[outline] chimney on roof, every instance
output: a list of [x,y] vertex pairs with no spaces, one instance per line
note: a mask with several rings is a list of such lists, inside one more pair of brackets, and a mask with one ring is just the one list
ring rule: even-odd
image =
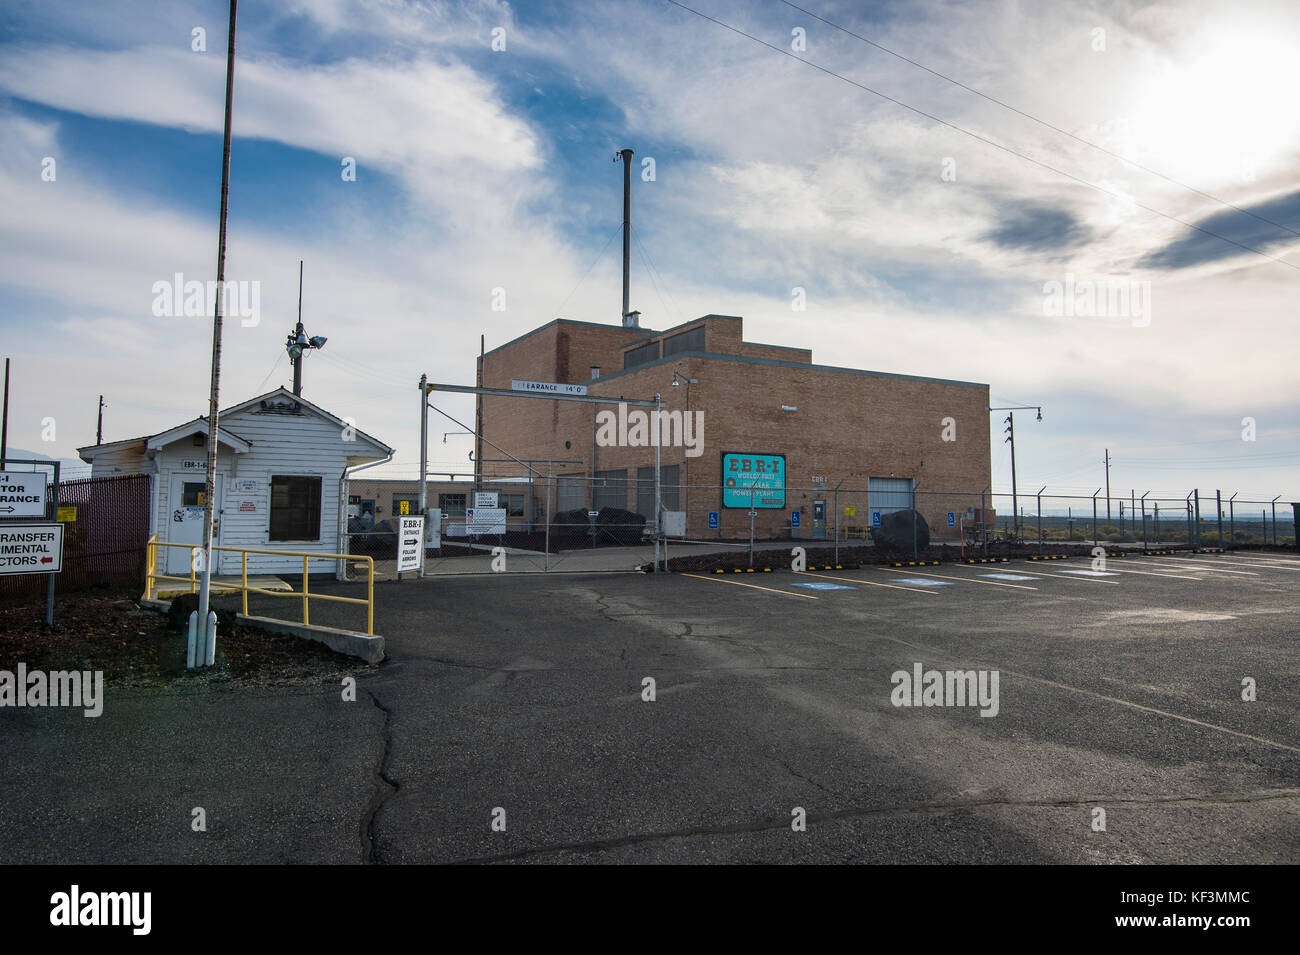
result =
[[637,310],[633,310],[624,314],[624,327],[629,328],[640,328],[639,319],[641,313]]
[[622,161],[624,166],[623,213],[622,306],[622,312],[624,327],[639,327],[635,321],[629,322],[629,297],[630,283],[629,279],[630,263],[630,194],[631,184],[630,169],[634,154],[632,149],[624,148],[615,155],[614,162]]

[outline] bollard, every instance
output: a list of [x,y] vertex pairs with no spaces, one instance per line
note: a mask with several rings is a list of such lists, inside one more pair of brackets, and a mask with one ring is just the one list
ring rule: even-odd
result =
[[197,611],[192,611],[188,619],[187,642],[187,669],[192,669],[196,666],[197,622],[198,616]]
[[209,611],[206,628],[204,652],[205,665],[210,666],[214,665],[216,640],[217,618],[215,611]]

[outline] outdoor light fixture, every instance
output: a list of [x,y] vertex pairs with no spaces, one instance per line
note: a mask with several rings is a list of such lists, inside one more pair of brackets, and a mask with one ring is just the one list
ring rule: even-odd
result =
[[782,405],[780,411],[788,413],[797,412],[797,406]]
[[689,385],[699,383],[698,379],[681,377],[678,372],[674,372],[673,377],[672,387],[675,388],[679,387],[680,383],[684,382]]
[[300,395],[302,386],[301,363],[304,353],[312,349],[321,349],[325,346],[327,339],[323,336],[317,336],[307,337],[302,322],[298,321],[295,329],[288,333],[286,341],[286,351],[290,357],[294,373],[294,395]]

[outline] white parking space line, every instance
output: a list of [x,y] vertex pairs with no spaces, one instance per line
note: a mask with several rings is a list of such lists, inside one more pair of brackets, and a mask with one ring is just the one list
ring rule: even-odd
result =
[[1141,571],[1118,567],[1108,562],[1107,567],[1109,571],[1125,574],[1135,574],[1162,577],[1173,579],[1198,580],[1203,580],[1203,577],[1192,576],[1176,574],[1169,572]]
[[1029,572],[1041,577],[1052,577],[1074,581],[1114,585],[1119,585],[1118,581],[1105,580],[1074,574],[1053,573],[1044,571],[1033,570]]
[[1296,571],[1300,571],[1300,561],[1292,563],[1286,562],[1265,562],[1257,560],[1244,560],[1235,557],[1207,557],[1206,559],[1212,561],[1217,565],[1225,565],[1229,566]]
[[896,585],[858,579],[805,572],[799,572],[800,576],[824,577],[829,580],[843,581],[856,584],[893,589],[906,590],[911,592],[924,594],[928,596],[938,596],[930,591]]
[[1144,559],[1156,564],[1156,566],[1165,566],[1165,562],[1193,569],[1202,568],[1216,571],[1221,574],[1258,576],[1257,572],[1251,571],[1229,570],[1215,564],[1197,560],[1178,558],[1151,557]]
[[[931,577],[939,579],[953,580],[1016,589],[1037,590],[1038,588],[1020,584],[1001,583],[996,581],[983,580],[975,577],[961,577],[921,572],[912,570],[908,568],[907,575],[915,577]],[[880,566],[875,569],[889,573],[899,573],[897,569],[887,569]]]

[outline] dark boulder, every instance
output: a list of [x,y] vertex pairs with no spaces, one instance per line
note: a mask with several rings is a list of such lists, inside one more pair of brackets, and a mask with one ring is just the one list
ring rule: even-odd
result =
[[606,507],[599,511],[596,522],[601,533],[601,540],[623,546],[634,546],[641,542],[646,520],[644,516],[620,508]]
[[911,554],[915,546],[917,551],[924,550],[930,543],[930,531],[924,517],[915,509],[904,509],[882,515],[880,527],[873,527],[870,533],[875,546],[882,551]]

